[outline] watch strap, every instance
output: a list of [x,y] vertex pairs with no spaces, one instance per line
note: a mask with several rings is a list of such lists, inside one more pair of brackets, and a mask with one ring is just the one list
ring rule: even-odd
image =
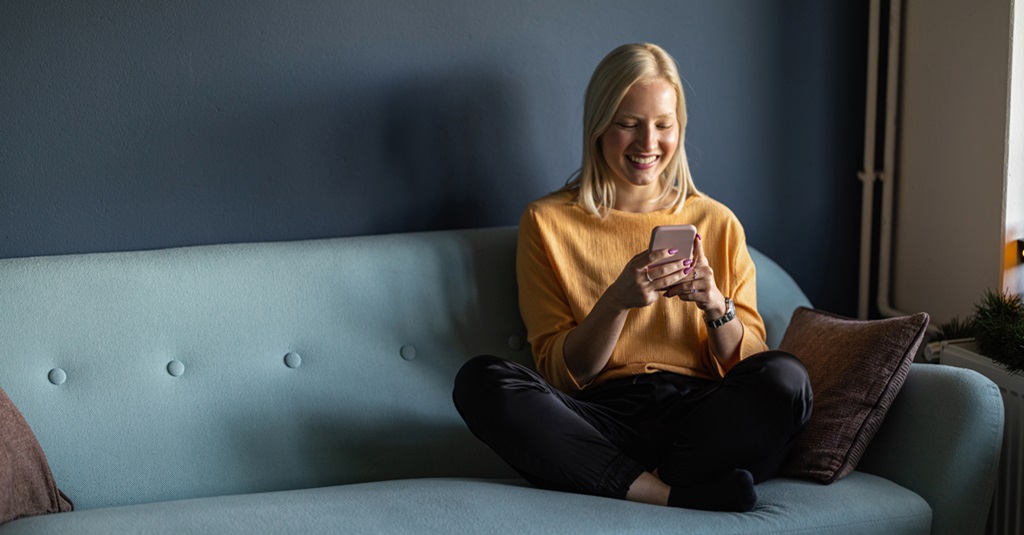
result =
[[731,298],[725,298],[726,310],[724,315],[717,319],[713,320],[707,320],[705,316],[705,323],[709,329],[717,329],[735,318],[736,315],[734,303]]

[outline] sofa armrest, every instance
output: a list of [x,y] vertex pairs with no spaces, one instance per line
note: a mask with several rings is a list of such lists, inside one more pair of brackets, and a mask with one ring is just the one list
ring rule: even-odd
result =
[[1004,408],[999,388],[984,376],[971,370],[931,364],[913,364],[907,379],[878,432],[858,466],[858,470],[886,478],[917,493],[927,501],[933,510],[932,534],[983,533],[985,528],[998,468],[1004,421]]

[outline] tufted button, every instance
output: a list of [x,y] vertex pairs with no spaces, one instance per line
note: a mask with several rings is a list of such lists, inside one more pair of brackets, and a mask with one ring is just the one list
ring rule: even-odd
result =
[[59,368],[54,368],[49,371],[48,376],[48,380],[54,385],[62,385],[66,381],[67,377],[65,371]]
[[410,345],[403,345],[400,350],[400,354],[402,358],[408,361],[412,360],[416,358],[416,350],[414,346]]
[[520,336],[514,335],[509,337],[507,343],[509,348],[515,351],[518,351],[524,348],[524,341]]
[[176,377],[180,377],[184,373],[185,369],[184,365],[181,361],[175,360],[171,360],[167,365],[167,371],[171,376]]
[[285,355],[284,360],[285,365],[289,368],[293,369],[297,368],[301,365],[302,361],[301,356],[294,352],[290,352]]

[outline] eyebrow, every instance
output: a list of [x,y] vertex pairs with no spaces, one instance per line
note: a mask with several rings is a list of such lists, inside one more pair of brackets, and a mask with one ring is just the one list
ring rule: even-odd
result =
[[[640,120],[645,118],[642,116],[637,114],[625,113],[626,112],[619,114],[627,118]],[[667,113],[659,116],[653,118],[655,119],[674,118],[676,115],[673,111],[672,113]]]

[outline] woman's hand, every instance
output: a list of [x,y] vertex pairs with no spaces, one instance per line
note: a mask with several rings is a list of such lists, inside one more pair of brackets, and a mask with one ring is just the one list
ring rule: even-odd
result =
[[714,271],[709,264],[703,250],[701,238],[698,233],[694,240],[694,256],[692,265],[685,269],[682,282],[667,289],[664,294],[667,297],[677,297],[684,301],[691,301],[708,316],[719,317],[724,314],[726,309],[725,298],[717,286],[714,276]]
[[606,296],[623,309],[640,308],[651,305],[661,296],[664,291],[678,285],[686,279],[689,271],[686,267],[693,263],[690,259],[665,263],[667,259],[677,252],[674,248],[666,250],[645,251],[634,256],[625,267],[619,276],[606,291]]
[[[715,283],[714,273],[704,253],[699,233],[695,238],[693,265],[685,271],[686,275],[683,282],[668,289],[664,294],[668,297],[677,297],[682,300],[694,302],[704,313],[705,318],[721,318],[726,312],[725,298]],[[712,355],[722,369],[723,374],[740,361],[740,346],[744,330],[741,322],[737,320],[728,322],[716,329],[708,328],[708,339]]]
[[564,342],[563,352],[566,364],[574,379],[581,385],[588,384],[606,365],[620,336],[630,309],[649,306],[661,297],[663,291],[681,283],[686,276],[685,269],[690,260],[681,260],[650,267],[667,260],[676,251],[668,250],[643,251],[631,259],[617,278],[605,291],[588,314],[567,336]]

